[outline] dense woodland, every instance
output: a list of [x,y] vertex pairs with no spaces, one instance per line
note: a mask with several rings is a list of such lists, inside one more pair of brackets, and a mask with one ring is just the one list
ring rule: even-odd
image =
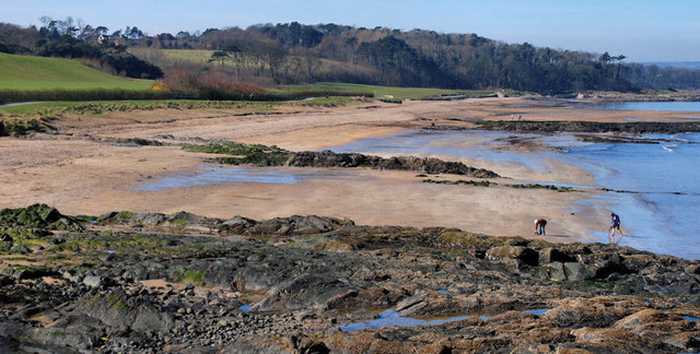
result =
[[[132,77],[159,78],[164,74],[173,86],[184,80],[195,86],[197,81],[266,84],[289,84],[328,81],[404,86],[471,89],[500,88],[547,93],[565,93],[586,90],[609,90],[628,91],[648,88],[671,89],[700,88],[700,71],[694,70],[625,63],[624,55],[595,54],[584,52],[535,47],[527,43],[509,44],[481,37],[475,34],[446,34],[423,30],[401,31],[378,27],[371,29],[330,24],[309,26],[296,23],[252,26],[248,28],[209,29],[204,32],[148,35],[135,26],[113,32],[102,26],[94,27],[69,18],[65,20],[42,18],[42,26],[25,28],[9,24],[0,24],[0,51],[12,53],[81,58],[106,70]],[[159,49],[205,49],[211,51],[211,57],[200,63],[169,58]]]

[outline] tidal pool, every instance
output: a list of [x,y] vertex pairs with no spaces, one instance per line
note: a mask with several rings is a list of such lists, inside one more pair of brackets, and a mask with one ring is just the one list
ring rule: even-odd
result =
[[308,179],[335,178],[346,178],[351,177],[350,171],[345,171],[338,169],[329,169],[325,170],[294,168],[255,168],[209,165],[204,165],[197,172],[173,175],[160,178],[150,182],[144,183],[137,187],[135,191],[144,192],[157,192],[172,189],[228,184],[243,183],[272,184],[287,185],[299,183]]
[[405,328],[418,327],[425,327],[438,326],[453,322],[463,321],[469,318],[469,316],[456,316],[443,319],[425,320],[402,316],[397,312],[393,310],[388,310],[381,313],[376,319],[368,321],[347,324],[340,326],[340,330],[346,333],[350,333],[369,329],[374,330],[389,327]]

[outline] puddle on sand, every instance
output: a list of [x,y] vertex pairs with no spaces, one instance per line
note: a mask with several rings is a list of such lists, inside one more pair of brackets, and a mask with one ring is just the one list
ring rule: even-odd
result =
[[459,316],[442,319],[428,320],[424,320],[408,317],[404,317],[394,310],[388,310],[381,313],[377,319],[364,322],[351,323],[340,326],[340,330],[343,332],[348,333],[370,329],[379,329],[389,327],[407,328],[414,327],[424,327],[439,326],[444,324],[466,320],[470,316]]
[[287,185],[296,184],[308,179],[335,178],[351,177],[351,172],[333,169],[325,170],[293,168],[255,168],[220,166],[205,165],[195,173],[181,174],[164,177],[152,182],[144,183],[135,189],[139,192],[155,192],[172,189],[207,186],[212,185],[243,183],[270,184]]

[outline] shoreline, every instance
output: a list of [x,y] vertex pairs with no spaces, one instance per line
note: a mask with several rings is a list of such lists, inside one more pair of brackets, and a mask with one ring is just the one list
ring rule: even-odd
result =
[[[596,240],[591,236],[595,224],[606,225],[606,218],[598,212],[577,205],[581,200],[593,198],[594,193],[576,198],[555,193],[498,188],[482,190],[477,187],[456,191],[446,186],[424,186],[413,172],[397,173],[359,169],[348,171],[347,180],[313,179],[289,186],[247,183],[190,188],[154,193],[133,191],[132,187],[166,176],[181,173],[197,173],[203,161],[212,155],[184,152],[177,146],[154,146],[122,147],[108,143],[109,139],[151,139],[170,134],[175,143],[193,138],[210,139],[229,139],[244,143],[274,144],[290,150],[320,150],[371,137],[386,137],[436,125],[468,127],[478,120],[498,118],[515,107],[529,106],[527,116],[538,119],[568,111],[571,120],[625,121],[630,112],[611,112],[598,116],[603,111],[573,111],[563,108],[531,107],[532,101],[516,99],[486,99],[449,102],[409,102],[404,105],[359,106],[313,110],[303,113],[245,116],[203,112],[142,112],[127,120],[125,114],[115,113],[96,120],[74,117],[58,123],[72,138],[0,139],[0,177],[13,182],[0,187],[0,207],[19,207],[30,202],[46,202],[72,214],[92,214],[96,211],[127,210],[169,212],[185,210],[208,216],[229,217],[236,214],[259,218],[305,214],[348,217],[370,225],[408,225],[420,227],[445,226],[496,235],[530,235],[532,219],[548,214],[556,219],[552,233],[569,236],[556,241]],[[569,168],[560,163],[551,170],[560,174],[534,173],[517,166],[492,161],[463,158],[457,160],[476,167],[487,168],[528,184],[553,180],[571,183],[592,184],[590,173]],[[662,121],[677,121],[678,113],[660,114]],[[81,134],[107,140],[103,142],[80,139]]]

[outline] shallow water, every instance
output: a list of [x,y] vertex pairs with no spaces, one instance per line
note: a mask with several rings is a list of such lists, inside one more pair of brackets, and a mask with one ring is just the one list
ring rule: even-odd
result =
[[700,112],[700,102],[622,102],[618,103],[610,103],[595,105],[595,108],[610,110],[635,110],[644,111],[687,112]]
[[[543,171],[551,167],[544,160],[551,154],[543,153],[538,153],[536,158],[529,154],[521,154],[496,150],[500,147],[506,147],[509,143],[499,140],[515,135],[502,132],[488,131],[453,131],[439,132],[419,131],[406,133],[385,137],[362,139],[349,144],[336,147],[331,150],[338,152],[357,152],[371,154],[411,155],[430,156],[445,156],[454,158],[467,159],[522,165],[532,170]],[[553,146],[564,144],[563,140],[572,140],[568,144],[575,144],[575,139],[551,137],[551,142]],[[536,138],[540,136],[533,134],[521,134],[517,137],[530,138]],[[470,145],[464,144],[469,137]]]
[[172,189],[238,183],[279,184],[283,185],[296,184],[308,179],[333,178],[339,178],[350,177],[350,172],[332,169],[326,170],[293,168],[253,168],[224,166],[204,165],[199,171],[192,173],[180,174],[164,177],[151,182],[145,183],[137,187],[135,191],[146,192],[157,192]]
[[[700,258],[700,240],[695,237],[700,231],[700,226],[695,220],[700,211],[700,145],[696,144],[681,143],[674,146],[637,144],[598,144],[572,149],[564,159],[585,168],[593,173],[598,184],[607,188],[643,192],[638,194],[629,194],[607,193],[598,198],[608,203],[613,211],[622,216],[623,227],[629,235],[621,243],[637,248],[694,259]],[[700,134],[684,134],[675,137],[692,142],[700,142]],[[672,194],[681,193],[685,195]]]
[[389,327],[407,328],[416,327],[425,327],[438,326],[453,322],[463,321],[469,318],[469,316],[462,316],[450,317],[445,319],[425,320],[408,317],[403,317],[397,312],[393,310],[388,310],[381,313],[376,319],[368,321],[346,324],[339,327],[342,332],[348,333],[370,329],[373,330]]
[[[547,161],[554,160],[582,168],[595,176],[596,187],[639,192],[634,194],[614,193],[604,193],[593,200],[583,201],[582,204],[602,201],[613,211],[621,215],[624,229],[628,235],[620,243],[637,248],[692,259],[700,259],[700,238],[695,237],[700,231],[700,225],[694,220],[700,213],[700,140],[700,134],[650,135],[645,137],[657,139],[671,139],[674,143],[654,144],[619,144],[581,143],[569,134],[553,135],[521,134],[486,131],[451,131],[447,132],[413,132],[381,138],[364,139],[335,149],[340,152],[348,151],[402,155],[444,156],[459,159],[483,160],[503,164],[515,164],[540,173],[548,173],[555,167]],[[521,152],[499,150],[509,144],[503,140],[512,136],[533,139],[538,143],[557,148],[557,151]],[[603,242],[607,241],[606,225],[598,225],[593,236]],[[540,181],[549,184],[557,181]]]

